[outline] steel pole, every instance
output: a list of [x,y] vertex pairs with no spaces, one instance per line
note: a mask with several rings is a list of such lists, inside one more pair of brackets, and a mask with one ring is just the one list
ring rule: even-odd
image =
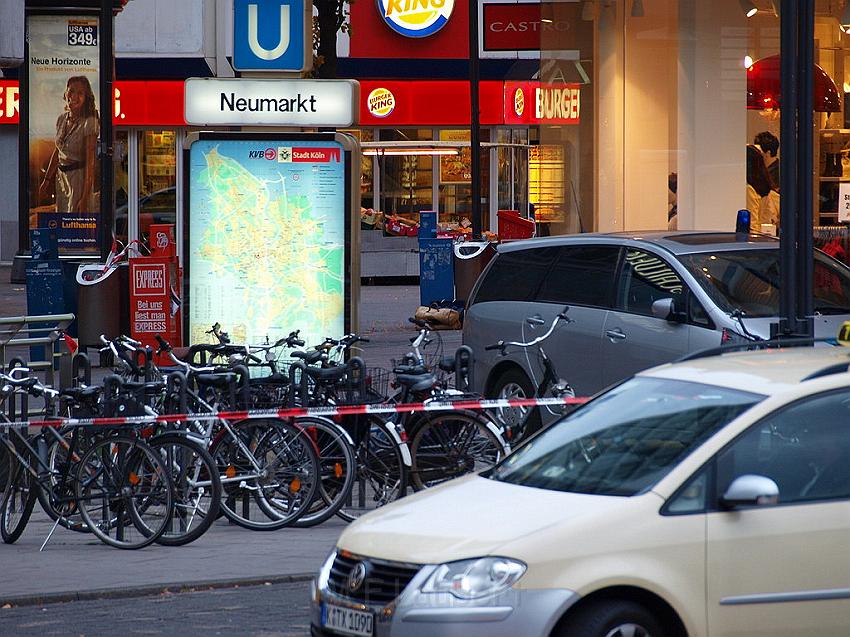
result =
[[113,82],[114,73],[113,0],[101,0],[99,27],[99,46],[100,68],[99,84],[100,100],[100,139],[98,147],[98,153],[100,161],[100,207],[97,228],[97,237],[101,258],[105,259],[110,251],[114,211],[113,207],[114,193],[113,136],[113,124],[112,120],[114,95]]
[[813,143],[814,24],[815,0],[800,0],[799,5],[798,28],[799,78],[797,123],[798,121],[798,151],[797,168],[798,197],[796,237],[797,241],[796,260],[796,334],[802,336],[814,337],[813,274],[813,208],[814,204]]
[[471,116],[470,139],[471,169],[471,218],[473,239],[480,239],[482,234],[481,184],[480,127],[479,88],[480,73],[479,66],[478,7],[477,0],[469,0],[469,56],[470,98]]
[[797,270],[796,266],[797,222],[800,200],[798,186],[799,167],[798,162],[800,148],[797,140],[798,130],[798,73],[803,65],[798,65],[798,25],[800,12],[798,0],[781,0],[780,29],[780,91],[781,95],[780,110],[780,133],[781,141],[780,166],[780,270],[779,323],[771,327],[775,336],[792,336],[796,327]]

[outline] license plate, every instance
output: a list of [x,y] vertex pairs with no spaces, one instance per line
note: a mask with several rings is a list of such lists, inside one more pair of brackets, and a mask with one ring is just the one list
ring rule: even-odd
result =
[[337,632],[349,635],[371,637],[373,634],[373,627],[374,615],[368,612],[364,612],[333,605],[323,604],[322,609],[321,623],[324,627],[329,628]]

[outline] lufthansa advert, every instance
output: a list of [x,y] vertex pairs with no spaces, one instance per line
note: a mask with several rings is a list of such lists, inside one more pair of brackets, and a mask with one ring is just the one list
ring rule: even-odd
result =
[[99,78],[98,20],[93,16],[28,16],[29,136],[29,226],[56,229],[61,254],[85,254],[98,252],[97,227],[99,216],[99,170],[96,150],[100,129],[100,114],[97,110]]

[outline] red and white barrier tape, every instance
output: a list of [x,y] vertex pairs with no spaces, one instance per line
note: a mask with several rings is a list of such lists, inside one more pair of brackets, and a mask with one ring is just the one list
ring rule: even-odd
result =
[[81,418],[60,418],[49,420],[19,421],[8,423],[0,423],[0,429],[9,428],[56,426],[77,426],[142,425],[154,423],[176,423],[189,421],[222,420],[238,420],[272,418],[294,418],[308,416],[319,416],[326,417],[390,413],[405,413],[462,410],[480,410],[516,407],[577,405],[587,402],[588,398],[578,397],[561,398],[493,399],[444,401],[431,401],[423,403],[354,405],[243,411],[214,412],[187,414],[170,414],[154,416],[106,417],[85,419]]

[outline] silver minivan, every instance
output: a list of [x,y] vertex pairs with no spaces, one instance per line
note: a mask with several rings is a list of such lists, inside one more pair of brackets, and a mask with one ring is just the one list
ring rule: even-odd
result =
[[[463,340],[476,354],[474,381],[477,390],[490,397],[531,397],[543,371],[535,351],[509,347],[504,355],[484,348],[500,340],[527,342],[544,332],[566,304],[573,323],[561,323],[543,346],[560,374],[579,395],[591,395],[642,370],[677,359],[690,352],[740,340],[748,333],[766,339],[779,311],[779,242],[772,237],[719,232],[677,232],[587,234],[525,240],[502,244],[471,293],[464,321]],[[850,319],[850,269],[820,251],[814,251],[815,337],[834,337],[842,322]]]

